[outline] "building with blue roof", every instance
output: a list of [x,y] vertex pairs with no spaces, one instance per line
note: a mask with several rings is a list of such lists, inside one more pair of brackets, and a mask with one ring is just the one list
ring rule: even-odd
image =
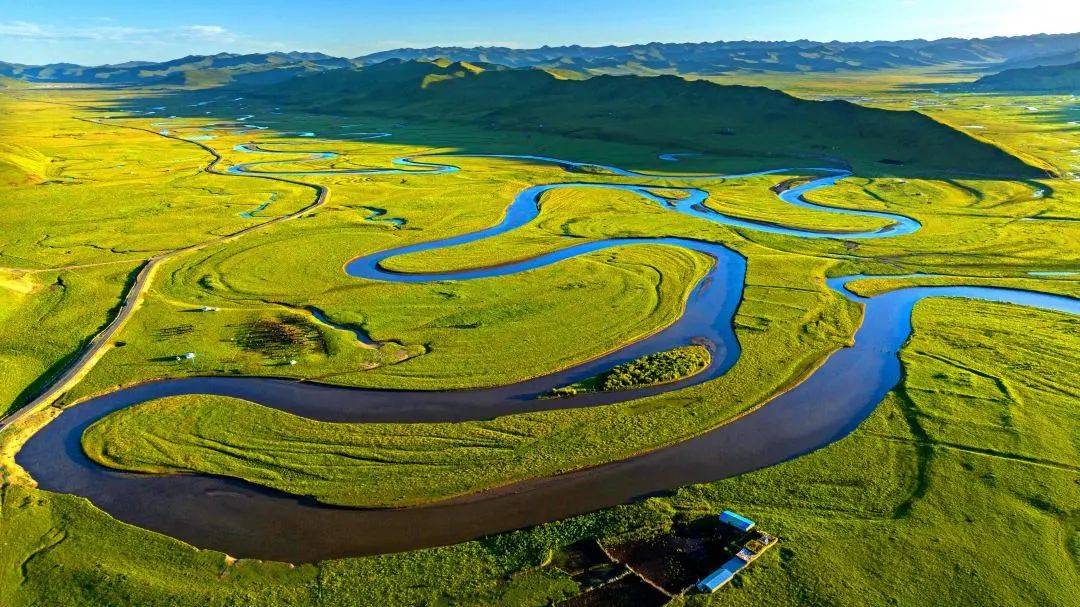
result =
[[729,510],[725,510],[718,516],[721,522],[732,526],[741,531],[746,532],[751,530],[755,526],[755,522]]
[[702,579],[694,586],[698,592],[709,593],[714,592],[732,580],[736,574],[745,568],[764,552],[777,543],[777,538],[769,534],[758,531],[751,532],[756,526],[755,522],[730,510],[724,510],[718,517],[720,523],[735,529],[738,533],[733,534],[720,532],[722,537],[728,537],[728,541],[741,543],[738,552],[720,567]]
[[718,569],[701,580],[695,587],[701,592],[712,593],[729,582],[737,572],[746,567],[747,563],[741,559],[733,557]]

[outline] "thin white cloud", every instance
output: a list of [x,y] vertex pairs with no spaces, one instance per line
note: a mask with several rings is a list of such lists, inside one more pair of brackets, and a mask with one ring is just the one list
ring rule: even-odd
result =
[[187,25],[165,28],[144,28],[120,26],[106,24],[77,27],[66,27],[48,26],[26,21],[0,21],[0,35],[14,40],[37,41],[94,41],[136,46],[195,45],[202,47],[215,44],[222,50],[244,51],[251,50],[280,50],[286,47],[281,42],[265,41],[234,32],[220,25],[208,24]]
[[0,22],[0,35],[22,38],[33,39],[43,37],[47,32],[38,25],[33,23],[22,21],[9,21],[7,22]]
[[228,34],[228,30],[223,27],[216,25],[192,25],[190,26],[185,26],[181,29],[198,35],[213,36]]
[[237,39],[237,36],[222,26],[214,25],[191,25],[179,28],[178,33],[190,37],[204,39],[229,41]]
[[105,25],[99,26],[72,28],[59,28],[43,26],[35,23],[23,21],[0,22],[0,34],[13,38],[27,40],[92,40],[121,42],[135,39],[150,34],[153,30],[139,28]]

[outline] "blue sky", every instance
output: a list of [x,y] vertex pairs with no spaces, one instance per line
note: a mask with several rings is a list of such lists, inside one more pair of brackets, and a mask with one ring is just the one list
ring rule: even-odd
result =
[[597,45],[655,41],[770,40],[789,39],[846,40],[961,37],[1080,31],[1080,0],[803,0],[444,0],[438,1],[218,0],[0,0],[0,60],[30,63],[65,61],[88,64],[135,60],[162,60],[189,54],[283,50],[310,50],[348,57],[401,46],[490,45],[521,47],[568,44]]

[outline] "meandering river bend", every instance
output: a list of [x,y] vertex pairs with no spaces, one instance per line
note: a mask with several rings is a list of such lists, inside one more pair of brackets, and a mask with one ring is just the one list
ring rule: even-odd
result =
[[[541,194],[555,188],[619,188],[677,212],[733,226],[809,238],[881,238],[913,233],[920,225],[902,215],[821,207],[801,198],[807,191],[830,186],[850,173],[830,168],[773,170],[816,172],[824,175],[780,194],[784,202],[830,212],[877,217],[889,221],[888,227],[872,232],[820,232],[731,217],[704,207],[705,190],[680,186],[688,195],[678,199],[661,198],[647,181],[660,176],[611,167],[544,157],[496,155],[504,158],[553,163],[572,172],[599,170],[628,179],[622,184],[570,182],[532,186],[515,197],[500,224],[474,233],[392,249],[353,260],[345,270],[359,279],[410,282],[475,279],[524,272],[600,249],[636,244],[664,244],[691,249],[713,257],[717,262],[692,291],[681,318],[656,334],[602,357],[547,376],[502,387],[446,392],[366,390],[264,378],[206,377],[158,381],[119,390],[71,407],[29,439],[16,458],[44,489],[84,496],[118,519],[231,555],[297,562],[398,551],[449,544],[593,511],[692,483],[712,481],[773,465],[832,443],[850,433],[900,380],[898,352],[910,333],[911,308],[925,297],[962,297],[1004,302],[1075,314],[1080,313],[1080,300],[1026,291],[980,287],[909,287],[870,298],[856,297],[845,286],[860,275],[828,280],[828,288],[864,306],[864,318],[851,347],[835,352],[805,380],[751,412],[695,438],[631,458],[557,476],[531,480],[427,506],[396,509],[358,509],[331,507],[234,479],[197,475],[152,476],[107,469],[87,459],[79,438],[88,426],[109,413],[156,397],[181,394],[213,394],[238,397],[314,419],[341,422],[383,422],[461,421],[536,410],[602,405],[672,391],[724,375],[738,359],[741,350],[731,323],[741,297],[745,274],[745,260],[723,245],[682,238],[618,238],[580,243],[527,260],[491,267],[435,274],[403,274],[386,271],[379,263],[392,256],[478,241],[521,227],[537,218]],[[589,394],[558,400],[535,398],[551,388],[571,383],[642,355],[693,342],[706,342],[714,351],[713,363],[703,373],[671,384],[626,392]],[[423,172],[437,174],[459,170],[455,165],[401,158],[397,168],[345,170],[351,173]],[[231,174],[264,173],[269,161],[232,166]],[[289,175],[327,175],[341,170],[288,171]],[[719,175],[662,176],[666,179],[717,179]],[[319,158],[332,158],[332,152],[316,152]],[[250,145],[244,151],[270,151]]]

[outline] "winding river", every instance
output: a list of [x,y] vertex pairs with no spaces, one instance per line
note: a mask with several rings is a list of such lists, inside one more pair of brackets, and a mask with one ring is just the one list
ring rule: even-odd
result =
[[[721,376],[737,361],[741,351],[732,324],[745,279],[745,260],[723,245],[684,238],[619,238],[579,243],[532,258],[498,266],[435,274],[400,274],[387,271],[379,264],[388,257],[477,241],[516,229],[536,219],[542,194],[555,188],[618,188],[677,212],[733,226],[810,238],[878,238],[912,233],[921,226],[901,215],[824,207],[804,201],[806,191],[830,186],[850,173],[836,169],[809,169],[825,175],[779,194],[785,202],[829,212],[877,217],[890,221],[883,230],[836,233],[803,230],[728,216],[703,206],[708,193],[698,188],[651,187],[640,180],[713,179],[737,176],[663,176],[540,156],[494,156],[553,163],[572,172],[601,171],[636,181],[623,184],[573,182],[532,186],[514,198],[500,224],[473,233],[387,250],[353,260],[346,269],[350,275],[367,280],[414,282],[475,279],[524,272],[615,245],[662,244],[687,248],[713,257],[717,262],[691,292],[683,315],[666,329],[605,356],[543,377],[501,387],[445,392],[368,390],[262,378],[209,377],[162,380],[119,390],[72,407],[28,440],[16,459],[45,489],[84,496],[118,519],[231,555],[300,562],[445,545],[593,511],[692,483],[712,481],[769,466],[825,446],[850,433],[900,380],[898,352],[910,333],[911,308],[925,297],[963,297],[1005,302],[1076,314],[1080,313],[1080,300],[1026,291],[980,287],[908,287],[870,298],[857,297],[845,287],[861,275],[830,279],[827,285],[838,295],[864,305],[864,318],[851,347],[835,352],[805,380],[751,412],[699,436],[639,456],[557,476],[527,481],[427,506],[396,509],[356,509],[332,507],[237,480],[201,475],[152,476],[101,468],[83,455],[79,439],[86,427],[107,414],[152,398],[181,394],[215,394],[243,398],[309,418],[339,422],[452,422],[547,409],[604,405],[680,389]],[[551,388],[571,383],[642,355],[693,342],[705,342],[714,352],[713,362],[703,373],[676,383],[628,392],[589,394],[563,399],[536,399]],[[394,163],[407,168],[289,171],[289,175],[370,172],[450,172],[458,166],[400,158]],[[263,173],[270,161],[235,165],[231,173]],[[683,190],[685,198],[666,198],[655,193],[665,188]],[[276,152],[250,145],[242,151]]]

